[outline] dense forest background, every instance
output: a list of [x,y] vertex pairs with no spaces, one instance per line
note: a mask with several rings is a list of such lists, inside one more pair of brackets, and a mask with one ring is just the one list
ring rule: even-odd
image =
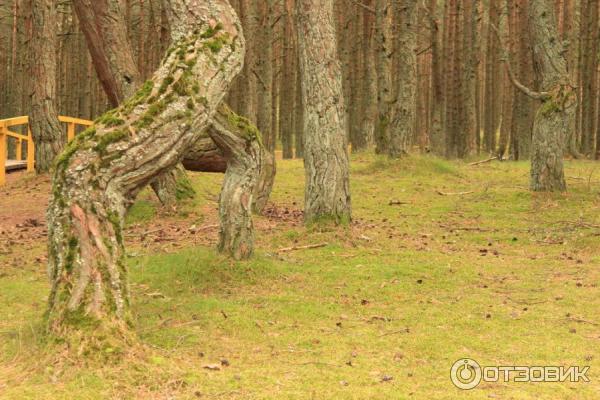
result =
[[[377,0],[335,0],[339,58],[342,64],[345,102],[348,115],[347,132],[353,151],[374,145],[379,152],[387,152],[385,139],[376,134],[382,105],[411,127],[407,147],[451,157],[463,158],[478,153],[490,153],[501,158],[526,159],[530,154],[533,120],[539,103],[529,98],[512,85],[502,61],[509,60],[516,78],[528,87],[537,89],[532,43],[527,25],[529,0],[486,1],[468,0],[381,1]],[[234,110],[255,122],[263,133],[266,145],[272,150],[281,147],[284,158],[302,157],[302,112],[297,38],[294,20],[295,0],[231,0],[243,23],[248,45],[245,68],[230,92],[228,102]],[[579,100],[575,128],[567,139],[566,154],[573,157],[600,157],[598,76],[599,6],[597,0],[554,0],[559,34]],[[59,64],[57,70],[58,92],[57,101],[60,114],[93,119],[111,107],[98,80],[70,0],[59,1]],[[31,75],[28,68],[31,34],[31,0],[3,0],[0,7],[0,118],[30,114]],[[160,62],[170,39],[164,0],[123,0],[129,35],[139,69],[145,78],[150,76]],[[405,75],[413,76],[414,85],[406,85]],[[416,56],[416,70],[407,61]]]

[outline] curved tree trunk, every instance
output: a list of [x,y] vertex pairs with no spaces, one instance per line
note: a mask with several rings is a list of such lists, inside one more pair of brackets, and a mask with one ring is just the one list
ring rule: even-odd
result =
[[30,70],[32,78],[31,111],[30,125],[34,142],[36,147],[35,156],[35,168],[38,173],[49,171],[55,158],[63,148],[67,138],[63,133],[58,120],[58,113],[56,107],[56,74],[57,62],[56,54],[57,50],[56,19],[56,2],[52,0],[29,0],[32,14],[32,47],[30,53]]
[[530,26],[534,49],[535,70],[539,74],[540,86],[540,92],[550,93],[543,98],[544,103],[538,110],[534,120],[533,136],[532,140],[531,179],[530,186],[533,191],[566,191],[566,185],[563,167],[563,154],[568,133],[574,127],[576,104],[576,95],[568,73],[563,48],[558,36],[553,6],[549,0],[532,0],[529,5]]
[[310,222],[321,219],[332,219],[337,222],[348,222],[351,218],[351,206],[349,182],[349,165],[347,147],[345,110],[342,86],[342,76],[340,63],[337,55],[335,27],[333,17],[333,0],[299,0],[297,4],[297,18],[300,55],[300,72],[302,76],[303,106],[305,110],[304,123],[305,128],[304,159],[306,180],[305,197],[305,221]]
[[182,163],[186,170],[200,172],[204,172],[225,173],[227,166],[227,161],[221,150],[210,137],[202,137],[194,144],[188,150],[183,158]]
[[49,273],[52,286],[47,314],[49,330],[60,335],[70,330],[82,331],[91,326],[96,333],[113,336],[126,330],[129,314],[129,304],[126,271],[123,261],[124,248],[122,230],[125,211],[141,189],[159,175],[173,168],[182,158],[185,152],[207,126],[227,92],[231,82],[241,69],[245,45],[237,15],[225,0],[170,0],[170,10],[173,45],[152,78],[126,103],[97,120],[95,127],[76,137],[58,159],[48,213],[49,235]]
[[[221,106],[208,130],[208,134],[222,150],[227,160],[227,166],[219,202],[219,209],[220,225],[218,250],[237,259],[247,259],[252,255],[254,246],[254,237],[252,221],[253,190],[255,189],[260,173],[261,157],[263,150],[259,131],[248,120],[235,114],[227,106]],[[268,153],[265,148],[264,152]]]
[[[105,91],[115,106],[125,97],[131,96],[134,89],[141,87],[141,77],[134,60],[133,52],[127,37],[125,20],[118,0],[74,0],[73,4],[89,46],[97,73],[101,80]],[[156,177],[151,186],[161,203],[166,206],[172,206],[180,200],[194,197],[195,193],[184,170],[216,172],[225,172],[227,161],[220,156],[221,152],[216,145],[209,143],[207,138],[202,138],[187,152],[183,161],[183,165]],[[274,178],[273,159],[265,156],[264,160],[267,164],[261,167],[261,171],[272,171],[272,176],[261,174],[260,186],[255,209],[260,212],[269,198]]]

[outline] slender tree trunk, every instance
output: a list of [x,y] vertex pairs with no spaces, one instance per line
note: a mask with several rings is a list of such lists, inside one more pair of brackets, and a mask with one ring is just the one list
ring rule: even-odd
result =
[[293,21],[291,11],[293,7],[290,0],[285,0],[285,8],[283,22],[284,26],[283,41],[283,55],[281,81],[280,101],[280,135],[282,143],[283,159],[290,159],[294,157],[293,146],[293,114],[294,92],[294,75],[296,67],[294,53],[292,28],[293,30]]
[[[377,73],[375,65],[375,61],[374,42],[375,38],[374,31],[374,19],[372,14],[367,10],[363,10],[363,36],[361,53],[363,59],[363,63],[361,81],[361,106],[363,119],[362,120],[360,132],[355,136],[352,142],[352,150],[355,151],[363,149],[373,144],[374,138],[375,121],[377,117],[377,103],[375,99],[377,98]],[[370,6],[374,3],[370,0],[364,3]]]
[[83,32],[97,73],[101,83],[113,107],[117,106],[123,99],[131,97],[142,84],[142,78],[135,61],[127,35],[126,24],[118,0],[73,0],[73,7],[78,17]]
[[598,18],[599,9],[597,0],[583,0],[581,3],[581,56],[582,60],[581,65],[581,90],[582,96],[580,105],[581,109],[581,121],[582,149],[583,153],[589,156],[595,154],[597,113],[598,89],[598,37],[599,33]]
[[377,118],[375,130],[376,153],[384,153],[388,151],[390,138],[390,134],[391,112],[393,103],[395,102],[392,84],[392,72],[393,38],[392,32],[393,20],[393,8],[389,1],[383,0],[376,0],[376,32],[377,60],[376,64],[377,78]]
[[302,78],[303,104],[305,111],[305,170],[306,178],[305,201],[305,220],[309,222],[324,218],[330,218],[338,222],[350,221],[351,209],[345,114],[341,68],[336,49],[332,0],[299,0],[297,4],[297,20],[300,54],[300,69]]
[[417,0],[404,0],[398,3],[400,24],[396,49],[398,60],[398,68],[394,74],[397,78],[397,93],[395,110],[391,126],[388,153],[392,158],[400,157],[408,153],[410,144],[414,136],[417,102],[417,59],[416,55],[417,37]]
[[[94,128],[78,136],[58,159],[48,213],[49,237],[49,274],[52,285],[47,315],[49,329],[60,336],[107,341],[111,338],[122,339],[129,320],[129,295],[124,262],[124,247],[122,229],[125,212],[140,190],[157,176],[174,167],[181,159],[185,151],[206,128],[243,63],[244,41],[239,22],[232,8],[223,0],[170,0],[173,47],[151,79],[127,102],[99,119]],[[81,332],[71,336],[70,331]]]
[[304,145],[305,137],[303,97],[302,88],[302,78],[301,74],[298,70],[296,74],[295,90],[294,126],[294,134],[295,154],[296,158],[304,158]]
[[[500,123],[500,113],[502,97],[500,65],[500,49],[498,43],[497,37],[492,30],[488,28],[487,41],[485,78],[484,99],[484,122],[483,127],[484,143],[484,147],[487,152],[495,153],[497,144],[497,135]],[[488,27],[495,26],[499,28],[500,16],[499,1],[490,2]]]
[[35,168],[38,173],[48,172],[52,166],[53,161],[62,149],[66,140],[58,120],[58,114],[56,106],[56,78],[58,38],[56,34],[57,20],[56,5],[55,0],[29,0],[32,14],[33,34],[30,55],[30,65],[32,90],[31,95],[31,112],[30,125],[36,149],[35,154]]
[[442,66],[443,60],[440,45],[440,26],[436,18],[437,0],[429,0],[429,12],[430,29],[432,52],[431,73],[432,87],[431,92],[430,125],[431,129],[429,134],[431,149],[436,155],[444,155],[444,133],[442,129],[444,106],[444,94],[443,87]]

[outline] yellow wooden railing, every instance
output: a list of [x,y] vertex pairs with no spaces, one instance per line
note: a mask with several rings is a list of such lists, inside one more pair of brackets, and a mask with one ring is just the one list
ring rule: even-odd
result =
[[[0,186],[4,185],[6,180],[6,172],[7,162],[14,161],[26,164],[26,169],[30,172],[34,170],[35,160],[34,154],[35,148],[29,124],[29,118],[26,116],[18,117],[0,120]],[[93,125],[92,121],[82,119],[63,116],[59,116],[59,121],[67,124],[67,140],[70,141],[75,137],[76,129],[78,125],[87,127]],[[7,145],[9,137],[16,139],[16,160],[8,160],[8,147]],[[26,127],[27,134],[18,133],[8,128],[18,128]],[[27,144],[27,151],[26,160],[23,160],[23,156],[22,152],[23,142]]]

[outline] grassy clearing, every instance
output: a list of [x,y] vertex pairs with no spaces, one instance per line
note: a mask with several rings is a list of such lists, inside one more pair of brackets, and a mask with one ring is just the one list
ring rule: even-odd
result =
[[[211,247],[189,247],[170,253],[144,251],[129,260],[137,334],[142,344],[120,364],[85,365],[75,360],[61,360],[57,347],[42,343],[39,323],[47,292],[44,266],[34,261],[35,253],[43,254],[44,243],[23,255],[25,266],[0,268],[0,397],[10,399],[197,398],[244,399],[597,399],[600,388],[598,296],[600,257],[600,199],[594,163],[578,161],[565,165],[571,189],[567,194],[538,195],[527,192],[528,164],[495,162],[474,167],[421,155],[398,161],[357,154],[352,161],[352,188],[355,223],[345,228],[314,226],[307,228],[294,218],[258,218],[258,253],[251,262],[235,263],[216,255]],[[450,382],[449,371],[454,360],[470,356],[484,365],[590,365],[590,383],[538,384],[513,383],[483,384],[468,393],[457,390]],[[303,194],[302,161],[280,161],[273,200],[280,209],[301,209]],[[188,219],[198,207],[211,208],[222,177],[212,174],[192,176],[199,197],[179,211],[177,218]],[[128,218],[130,223],[150,224],[157,214],[157,203],[145,193]],[[276,254],[277,248],[327,242],[327,247]],[[439,193],[473,192],[465,195],[443,195]],[[220,371],[203,368],[219,364]],[[9,260],[0,254],[0,266]]]

